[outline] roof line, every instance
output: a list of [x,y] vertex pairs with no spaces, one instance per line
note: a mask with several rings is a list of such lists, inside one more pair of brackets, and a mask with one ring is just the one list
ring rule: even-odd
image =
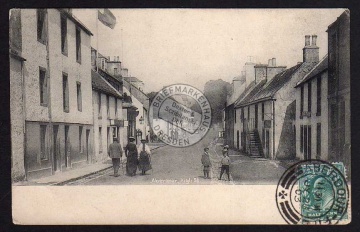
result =
[[[307,80],[306,79],[322,62],[326,59],[328,59],[328,54],[326,54],[310,71],[296,84],[294,88],[296,88],[301,85],[306,83],[307,82],[320,74],[321,74],[327,70],[329,68],[326,68],[317,74],[313,76],[309,76],[311,77]],[[303,81],[304,80],[306,81]]]

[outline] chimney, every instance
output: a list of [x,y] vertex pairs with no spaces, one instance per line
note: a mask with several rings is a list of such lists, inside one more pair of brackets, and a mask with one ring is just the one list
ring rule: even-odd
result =
[[119,56],[117,56],[117,61],[121,61],[119,59]]
[[272,59],[269,59],[268,62],[268,66],[272,66]]
[[316,46],[317,35],[312,35],[312,46]]
[[276,58],[272,58],[272,66],[275,67],[276,67]]
[[305,35],[305,46],[310,46],[310,35]]
[[115,55],[113,61],[116,61],[116,57]]
[[303,49],[303,62],[308,63],[315,63],[319,62],[319,47],[316,46],[316,42],[317,36],[315,35],[312,36],[312,43],[310,47],[310,35],[306,35],[305,38],[305,46]]

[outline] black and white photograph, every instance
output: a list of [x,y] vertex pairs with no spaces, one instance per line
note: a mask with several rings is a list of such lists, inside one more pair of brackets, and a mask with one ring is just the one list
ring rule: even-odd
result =
[[[13,191],[13,219],[15,224],[76,224],[80,223],[101,224],[224,224],[347,224],[351,222],[351,121],[350,88],[350,10],[345,8],[271,9],[209,9],[173,8],[169,9],[113,8],[14,8],[9,11],[10,108],[11,138],[11,180]],[[188,201],[195,201],[181,212],[175,210]],[[45,209],[49,204],[61,211],[52,213]],[[142,207],[147,217],[136,218]],[[124,206],[124,210],[114,213],[117,204]],[[76,204],[86,216],[73,211]],[[264,212],[263,217],[247,212]],[[107,204],[100,204],[100,199],[107,199]],[[156,203],[166,198],[161,207]],[[100,217],[109,214],[113,217]]]

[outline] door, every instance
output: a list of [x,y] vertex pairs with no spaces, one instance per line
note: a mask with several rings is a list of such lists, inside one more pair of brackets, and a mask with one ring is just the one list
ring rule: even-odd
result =
[[257,129],[258,127],[258,106],[256,103],[255,108],[255,128],[253,129]]
[[53,169],[55,173],[59,168],[58,169],[58,165],[60,165],[59,158],[59,149],[58,132],[58,125],[54,125],[53,128]]
[[65,166],[67,169],[70,165],[69,164],[70,156],[70,152],[69,135],[69,126],[65,126]]
[[89,141],[90,131],[88,128],[86,131],[86,153],[87,161],[89,164],[90,160],[90,146]]
[[270,136],[269,130],[265,130],[265,155],[266,157],[270,157],[270,151],[269,144],[270,146],[270,141],[269,134]]

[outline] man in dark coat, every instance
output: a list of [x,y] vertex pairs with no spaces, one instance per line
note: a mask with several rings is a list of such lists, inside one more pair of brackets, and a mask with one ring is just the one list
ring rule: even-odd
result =
[[114,171],[114,177],[119,177],[118,172],[120,165],[120,160],[122,156],[123,152],[121,145],[118,143],[118,139],[114,137],[112,145],[111,143],[108,150],[108,154],[110,158],[112,158],[113,167]]

